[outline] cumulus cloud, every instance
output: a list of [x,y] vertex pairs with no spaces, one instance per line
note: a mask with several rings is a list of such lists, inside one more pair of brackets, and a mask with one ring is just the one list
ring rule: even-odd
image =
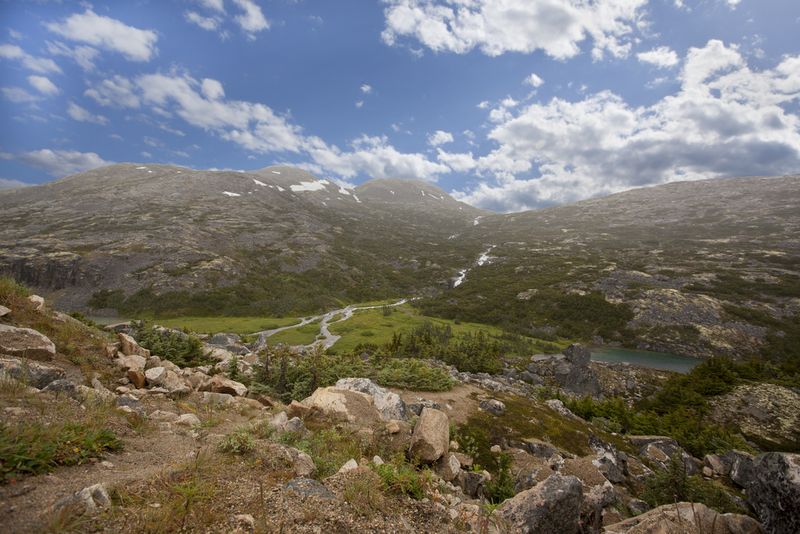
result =
[[626,57],[630,49],[630,41],[647,0],[598,0],[591,2],[579,2],[568,0],[383,0],[388,5],[385,9],[385,28],[382,34],[383,41],[389,45],[396,45],[403,39],[415,40],[434,51],[463,54],[477,48],[486,55],[496,56],[509,52],[529,53],[540,49],[553,58],[567,59],[580,53],[580,43],[590,37],[593,41],[593,57],[600,60],[606,52],[615,57]]
[[0,46],[0,58],[9,59],[18,61],[26,68],[32,71],[44,74],[51,73],[60,73],[62,72],[58,65],[52,60],[48,58],[42,58],[30,55],[17,45],[8,44],[4,44]]
[[[737,49],[713,39],[703,47],[689,49],[682,68],[679,91],[648,106],[633,107],[616,94],[607,91],[591,94],[578,102],[555,98],[547,103],[535,103],[521,108],[491,130],[488,137],[498,145],[489,154],[473,158],[475,172],[495,178],[471,190],[457,193],[459,199],[482,207],[511,211],[582,199],[650,184],[738,175],[771,175],[797,171],[800,167],[800,118],[792,109],[800,97],[800,56],[785,56],[775,68],[756,71],[750,69]],[[440,162],[453,156],[440,154]]]
[[207,78],[202,80],[201,89],[203,95],[207,98],[211,100],[219,100],[225,96],[224,89],[222,85],[219,81],[212,79]]
[[112,18],[96,14],[91,9],[87,9],[84,13],[71,15],[62,21],[47,23],[46,27],[52,32],[72,41],[81,42],[100,48],[120,53],[129,59],[135,61],[148,61],[157,53],[156,44],[158,37],[155,31],[139,29]]
[[679,61],[678,54],[667,46],[662,46],[646,52],[641,52],[636,55],[639,61],[653,65],[659,68],[667,68],[675,66]]
[[536,88],[540,87],[544,83],[543,79],[533,72],[532,74],[525,78],[524,83],[531,86],[531,87]]
[[126,78],[120,75],[116,75],[111,78],[103,80],[86,90],[84,95],[95,100],[98,104],[108,107],[139,108],[140,102],[135,86]]
[[11,179],[0,178],[0,189],[10,189],[14,188],[25,187],[35,185],[29,183],[17,180]]
[[59,94],[60,90],[46,77],[37,75],[32,75],[27,78],[29,83],[38,91],[44,95],[51,96]]
[[56,177],[64,176],[112,164],[113,162],[106,161],[97,154],[93,152],[83,152],[62,150],[43,149],[39,150],[26,152],[16,155],[16,159],[31,166],[42,169],[49,174]]
[[70,102],[67,109],[68,115],[73,119],[80,122],[86,122],[100,125],[104,125],[108,123],[108,119],[102,115],[96,115],[73,102]]
[[430,146],[436,147],[444,144],[451,143],[454,141],[453,135],[449,132],[438,130],[432,134],[428,135],[428,142]]
[[221,18],[214,16],[206,17],[194,11],[188,11],[184,13],[184,15],[187,21],[198,26],[202,29],[209,31],[216,31],[222,22]]
[[369,94],[372,92],[373,88],[368,84],[362,84],[360,87],[361,92],[365,94]]
[[[226,39],[229,35],[227,31],[223,29],[227,15],[223,0],[198,0],[196,3],[203,7],[207,12],[203,14],[193,10],[186,11],[183,16],[187,21],[205,30],[218,32],[222,39]],[[270,23],[263,13],[259,5],[253,0],[231,0],[239,10],[238,14],[232,17],[233,22],[241,28],[250,40],[255,39],[257,33],[270,28]]]
[[91,46],[81,45],[70,47],[58,41],[54,42],[47,41],[47,50],[52,55],[68,57],[72,59],[85,71],[92,71],[95,67],[95,61],[99,55],[99,51]]

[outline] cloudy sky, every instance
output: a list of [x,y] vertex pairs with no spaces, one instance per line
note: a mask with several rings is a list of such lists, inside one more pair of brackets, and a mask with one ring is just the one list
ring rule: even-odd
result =
[[300,165],[323,177],[353,184],[380,177],[417,178],[434,182],[463,201],[500,212],[536,208],[668,181],[747,175],[800,173],[800,1],[791,0],[173,0],[94,2],[0,1],[0,187],[36,183],[114,162],[172,163],[197,168],[253,169],[279,163]]

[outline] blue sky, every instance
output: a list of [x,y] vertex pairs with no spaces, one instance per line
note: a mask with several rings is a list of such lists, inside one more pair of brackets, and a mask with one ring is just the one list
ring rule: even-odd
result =
[[0,134],[0,187],[34,184],[113,162],[172,163],[197,168],[253,169],[284,162],[303,166],[322,177],[355,185],[373,177],[417,178],[434,182],[460,199],[491,210],[514,211],[573,201],[650,184],[728,176],[800,172],[800,6],[797,0],[230,0],[165,0],[120,2],[0,1],[0,115],[5,126]]

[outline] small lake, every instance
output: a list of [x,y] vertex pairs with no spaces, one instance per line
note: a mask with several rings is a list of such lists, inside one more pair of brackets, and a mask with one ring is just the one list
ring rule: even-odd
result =
[[702,359],[668,353],[653,352],[649,351],[608,347],[591,348],[591,357],[593,361],[597,361],[611,363],[626,363],[642,367],[672,371],[686,374],[694,367],[703,361]]

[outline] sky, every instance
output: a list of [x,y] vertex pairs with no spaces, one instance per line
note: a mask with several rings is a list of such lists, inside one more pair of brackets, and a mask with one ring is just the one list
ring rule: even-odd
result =
[[321,177],[352,185],[374,178],[422,179],[436,184],[458,199],[485,209],[508,212],[566,203],[647,185],[721,177],[800,173],[800,0],[141,0],[95,2],[0,0],[0,187],[23,187],[116,162],[166,163],[201,169],[255,169],[277,164],[299,165]]

